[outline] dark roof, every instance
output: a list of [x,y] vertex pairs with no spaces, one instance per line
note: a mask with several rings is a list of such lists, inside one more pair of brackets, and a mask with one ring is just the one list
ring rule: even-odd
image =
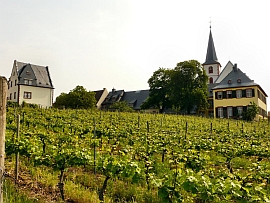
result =
[[121,101],[125,101],[130,105],[132,106],[134,110],[140,110],[140,107],[143,103],[149,96],[149,90],[140,90],[136,91],[132,91],[126,92],[125,93]]
[[21,77],[25,68],[27,67],[33,70],[34,76],[30,76],[33,77],[30,79],[35,79],[36,81],[36,86],[41,87],[46,87],[53,88],[53,86],[50,75],[49,71],[48,66],[41,66],[28,63],[29,64],[25,63],[16,61],[17,67],[18,77]]
[[236,66],[234,66],[232,71],[216,86],[212,89],[229,88],[237,87],[248,86],[255,86],[259,85],[253,82],[255,81],[252,80]]
[[214,64],[218,64],[216,63],[221,64],[218,61],[216,54],[214,43],[212,35],[211,30],[210,31],[208,45],[206,57],[205,63],[204,61],[203,65]]
[[102,103],[102,105],[111,104],[115,102],[120,101],[125,92],[123,91],[125,90],[116,90],[112,89],[114,90],[110,92],[109,93],[105,99]]
[[99,101],[104,91],[104,89],[102,90],[94,91],[95,93],[95,98],[97,102]]
[[218,83],[210,83],[212,84],[208,84],[208,89],[209,97],[213,97],[213,94],[212,89],[218,85]]

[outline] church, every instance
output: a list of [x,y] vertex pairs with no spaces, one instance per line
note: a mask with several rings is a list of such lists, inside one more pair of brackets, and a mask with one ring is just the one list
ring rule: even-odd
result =
[[259,112],[254,120],[258,120],[263,118],[267,118],[267,106],[266,99],[267,95],[260,85],[256,83],[252,80],[235,64],[230,61],[225,66],[221,72],[221,65],[218,60],[214,44],[211,28],[210,25],[210,31],[207,50],[205,62],[202,64],[205,71],[209,78],[208,83],[209,101],[209,107],[205,115],[217,118],[241,118],[243,113],[248,109],[250,102],[254,102],[259,108]]

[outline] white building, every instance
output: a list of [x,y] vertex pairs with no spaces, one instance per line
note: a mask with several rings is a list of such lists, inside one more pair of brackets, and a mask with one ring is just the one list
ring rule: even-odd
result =
[[13,66],[10,78],[8,84],[8,100],[22,104],[23,100],[27,103],[36,104],[44,108],[52,106],[53,100],[53,90],[54,90],[49,72],[48,66],[43,66],[35,65],[27,63],[19,62],[15,60]]

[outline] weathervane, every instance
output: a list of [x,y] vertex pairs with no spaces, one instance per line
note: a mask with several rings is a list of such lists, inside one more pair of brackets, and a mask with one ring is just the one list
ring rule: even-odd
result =
[[211,16],[210,18],[210,22],[209,20],[210,26],[210,30],[211,28]]

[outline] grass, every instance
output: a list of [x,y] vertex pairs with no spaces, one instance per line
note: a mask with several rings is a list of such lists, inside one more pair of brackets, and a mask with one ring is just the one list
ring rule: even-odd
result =
[[7,179],[5,179],[4,183],[4,187],[3,191],[4,195],[3,203],[36,203],[41,202],[37,199],[34,199],[30,198],[25,194],[17,188],[11,182],[11,180]]

